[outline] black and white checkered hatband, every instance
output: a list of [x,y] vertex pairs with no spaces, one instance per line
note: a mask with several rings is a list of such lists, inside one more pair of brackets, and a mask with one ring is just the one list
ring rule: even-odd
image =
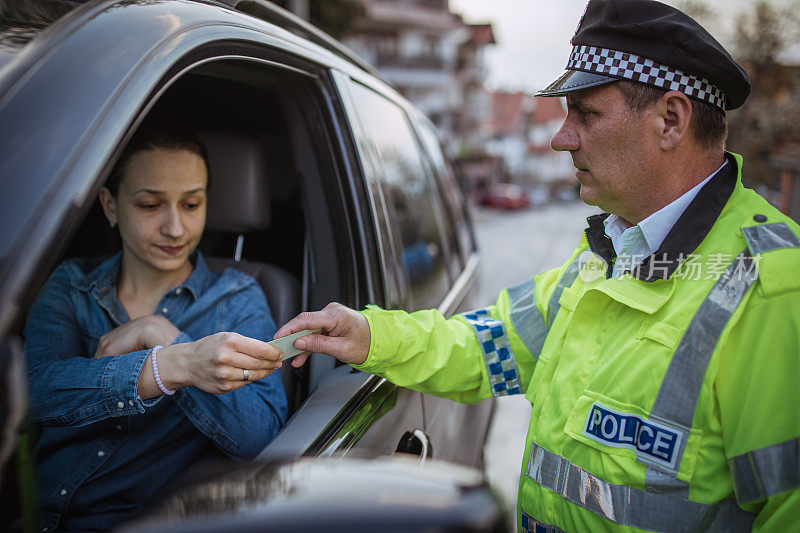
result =
[[600,47],[585,45],[574,46],[567,65],[567,69],[585,71],[631,80],[669,90],[676,90],[682,92],[691,97],[708,103],[717,107],[724,111],[725,107],[725,96],[723,92],[708,81],[660,64],[652,60],[628,53]]

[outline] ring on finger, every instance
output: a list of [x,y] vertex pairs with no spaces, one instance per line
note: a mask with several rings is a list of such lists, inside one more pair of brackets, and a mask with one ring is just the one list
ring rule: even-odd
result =
[[250,379],[250,370],[248,369],[243,369],[243,381],[249,381]]

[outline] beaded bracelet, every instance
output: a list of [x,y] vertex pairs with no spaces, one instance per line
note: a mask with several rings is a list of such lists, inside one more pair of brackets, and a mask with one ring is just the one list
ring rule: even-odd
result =
[[156,382],[158,386],[163,393],[167,395],[173,395],[177,390],[170,390],[166,388],[161,380],[159,373],[157,361],[157,352],[164,346],[160,345],[156,345],[151,352],[151,361],[154,374]]

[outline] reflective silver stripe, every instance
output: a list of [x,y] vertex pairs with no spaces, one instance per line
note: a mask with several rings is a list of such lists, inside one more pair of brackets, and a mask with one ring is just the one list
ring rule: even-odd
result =
[[548,327],[536,303],[534,294],[535,286],[533,280],[528,280],[508,288],[510,307],[510,319],[515,330],[533,357],[538,359],[548,332]]
[[482,350],[492,393],[495,396],[521,394],[522,390],[519,378],[519,369],[507,335],[505,323],[492,318],[487,308],[461,314],[463,318],[472,326]]
[[738,507],[736,500],[732,498],[728,498],[716,504],[716,511],[713,516],[709,516],[696,530],[698,531],[721,532],[751,532],[756,515],[747,512]]
[[742,228],[741,230],[750,250],[751,254],[755,255],[777,249],[793,247],[800,247],[800,240],[789,227],[786,223],[781,222]]
[[743,511],[729,500],[724,500],[715,504],[704,504],[668,495],[650,492],[624,485],[610,483],[582,469],[563,458],[533,443],[531,448],[526,475],[535,483],[558,494],[565,499],[587,510],[616,524],[658,531],[701,529],[705,530],[723,523],[734,531],[738,530],[747,531],[752,525],[755,515]]
[[579,273],[580,269],[580,254],[567,268],[558,283],[549,301],[548,306],[547,325],[551,327],[560,308],[559,300],[565,288],[572,285]]
[[685,499],[689,499],[689,484],[678,479],[673,475],[665,473],[650,466],[647,466],[645,476],[645,486],[648,491],[663,494],[668,494],[674,497],[678,497]]
[[793,439],[788,441],[749,452],[735,457],[729,460],[737,501],[741,504],[766,498],[793,488],[800,486],[800,439]]
[[[757,280],[758,270],[752,255],[784,247],[800,247],[800,241],[785,223],[775,223],[741,229],[749,245],[731,264],[726,271],[717,281],[693,317],[672,358],[651,411],[651,418],[670,425],[684,433],[676,464],[680,464],[709,361],[723,330],[749,288]],[[649,462],[646,457],[636,457],[648,466],[646,478],[648,491],[670,492],[679,488],[680,482],[671,483],[653,471],[664,469]],[[675,470],[667,470],[668,474],[676,476],[677,466]]]
[[[674,470],[666,469],[671,475],[676,475],[685,447],[708,364],[722,331],[749,288],[757,280],[757,270],[748,251],[744,249],[717,281],[696,312],[685,332],[671,360],[660,387],[649,418],[666,424],[683,433]],[[639,461],[663,471],[664,467],[651,462],[647,457],[636,455]]]
[[527,533],[564,533],[563,530],[554,525],[541,522],[536,520],[523,510],[521,512],[521,531]]

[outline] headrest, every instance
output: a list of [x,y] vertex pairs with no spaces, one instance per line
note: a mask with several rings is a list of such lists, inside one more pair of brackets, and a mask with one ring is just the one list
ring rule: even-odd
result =
[[245,135],[223,132],[200,132],[198,135],[208,151],[209,175],[207,221],[207,229],[240,233],[264,230],[269,226],[271,212],[267,175],[268,169],[263,146],[253,138]]

